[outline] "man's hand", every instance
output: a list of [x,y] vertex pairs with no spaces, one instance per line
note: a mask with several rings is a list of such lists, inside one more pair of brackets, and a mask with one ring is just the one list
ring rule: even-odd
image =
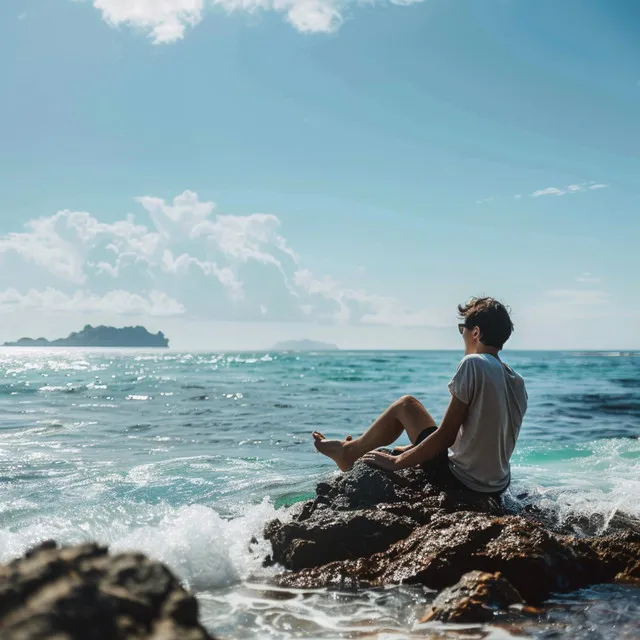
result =
[[394,455],[398,455],[407,451],[413,448],[416,445],[410,444],[407,445],[394,447],[392,451],[393,456]]
[[388,471],[396,470],[398,457],[379,451],[371,451],[362,456],[362,460],[368,464]]

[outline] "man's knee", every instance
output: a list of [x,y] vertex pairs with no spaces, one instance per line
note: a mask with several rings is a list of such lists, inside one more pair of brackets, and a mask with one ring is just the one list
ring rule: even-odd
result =
[[422,405],[418,399],[411,395],[405,395],[398,399],[396,403],[398,407],[404,410],[411,409],[418,407],[422,408]]

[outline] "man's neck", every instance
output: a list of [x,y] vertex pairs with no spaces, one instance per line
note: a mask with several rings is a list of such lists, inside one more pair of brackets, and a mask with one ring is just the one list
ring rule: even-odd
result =
[[474,353],[479,354],[487,354],[493,356],[499,360],[500,360],[499,354],[499,350],[497,348],[485,345],[481,343],[476,346]]

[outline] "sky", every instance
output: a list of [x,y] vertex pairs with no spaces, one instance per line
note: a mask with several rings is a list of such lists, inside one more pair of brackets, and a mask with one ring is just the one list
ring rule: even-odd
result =
[[508,349],[640,349],[640,4],[635,0],[366,0],[2,0],[0,10],[0,342],[23,336],[57,338],[88,324],[143,325],[152,331],[163,330],[178,349],[267,349],[277,340],[310,338],[356,349],[459,349],[456,306],[472,296],[491,295],[510,305],[516,328]]

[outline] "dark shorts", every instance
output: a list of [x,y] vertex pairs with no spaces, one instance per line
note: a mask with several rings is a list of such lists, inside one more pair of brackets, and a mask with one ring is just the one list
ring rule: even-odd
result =
[[[429,482],[443,490],[465,491],[489,497],[498,497],[505,491],[491,492],[480,492],[472,490],[468,487],[454,475],[450,468],[448,460],[448,452],[446,451],[434,458],[424,463],[422,467],[428,476]],[[419,444],[438,429],[436,427],[428,427],[421,432],[416,440],[415,445]]]

